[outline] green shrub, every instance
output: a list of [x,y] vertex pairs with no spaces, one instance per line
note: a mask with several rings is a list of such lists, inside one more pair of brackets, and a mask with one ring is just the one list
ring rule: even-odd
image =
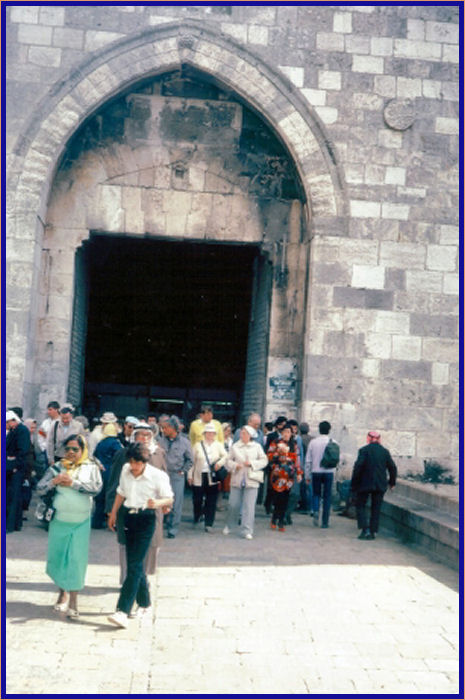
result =
[[444,467],[434,460],[424,460],[424,471],[422,475],[418,473],[414,474],[410,472],[406,473],[406,478],[412,480],[419,481],[423,483],[442,484],[453,484],[455,483],[453,475],[450,473],[450,469]]

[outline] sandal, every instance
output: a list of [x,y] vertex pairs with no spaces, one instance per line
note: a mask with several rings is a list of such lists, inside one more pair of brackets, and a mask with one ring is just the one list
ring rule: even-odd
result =
[[75,620],[79,619],[79,613],[77,610],[70,608],[69,607],[66,614],[68,618]]
[[58,612],[67,612],[68,608],[68,602],[67,601],[60,603],[56,603],[53,607],[54,610]]

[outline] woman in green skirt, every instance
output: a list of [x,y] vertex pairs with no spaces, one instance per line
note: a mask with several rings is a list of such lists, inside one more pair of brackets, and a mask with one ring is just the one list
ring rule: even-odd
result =
[[64,442],[65,456],[46,471],[43,478],[37,486],[37,495],[42,496],[52,489],[56,489],[53,500],[54,516],[49,525],[48,538],[48,552],[46,572],[59,587],[59,595],[54,607],[56,611],[65,612],[70,619],[78,619],[77,594],[84,587],[88,558],[91,510],[94,496],[98,494],[102,487],[102,480],[99,465],[89,458],[85,438],[81,435],[70,435]]

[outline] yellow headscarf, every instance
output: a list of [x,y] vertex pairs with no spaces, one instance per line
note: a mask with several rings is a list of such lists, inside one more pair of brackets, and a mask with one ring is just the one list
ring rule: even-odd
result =
[[85,438],[81,435],[76,435],[75,439],[81,447],[82,453],[80,457],[77,462],[72,462],[65,458],[61,458],[61,462],[64,467],[70,476],[74,475],[70,472],[75,472],[81,465],[83,463],[88,460],[88,453],[87,444]]

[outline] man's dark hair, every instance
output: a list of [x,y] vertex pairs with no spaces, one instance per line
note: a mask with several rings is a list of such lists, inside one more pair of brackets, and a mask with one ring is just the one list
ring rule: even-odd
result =
[[282,430],[286,429],[290,429],[292,433],[292,425],[291,421],[287,421],[283,427],[282,426]]
[[60,408],[60,404],[56,401],[50,401],[47,405],[47,409],[51,408],[57,410],[61,409]]
[[288,422],[288,424],[292,426],[297,426],[298,428],[298,424],[297,420],[293,419],[290,419]]
[[157,419],[157,415],[154,413],[153,412],[149,412],[147,415],[147,419],[151,417],[155,418],[156,419]]
[[328,435],[331,429],[331,424],[327,421],[323,421],[319,423],[319,430],[320,434],[327,435]]
[[271,432],[272,431],[274,426],[273,423],[274,422],[269,421],[264,423],[264,427],[269,431]]
[[150,453],[149,449],[141,443],[134,443],[129,446],[127,450],[126,457],[128,461],[131,459],[135,461],[141,461],[145,463],[149,462]]
[[200,408],[200,413],[203,414],[207,412],[209,412],[213,413],[213,409],[212,405],[208,404],[202,404]]
[[21,420],[23,416],[23,411],[22,407],[15,406],[17,407],[11,407],[7,410],[10,410],[14,412]]
[[144,415],[139,415],[138,418],[139,421],[145,422],[146,420],[146,416]]
[[305,422],[301,422],[299,426],[299,430],[301,434],[306,435],[309,433],[309,424]]
[[285,416],[278,416],[275,421],[274,425],[277,427],[280,425],[284,424],[282,423],[287,423],[287,417]]

